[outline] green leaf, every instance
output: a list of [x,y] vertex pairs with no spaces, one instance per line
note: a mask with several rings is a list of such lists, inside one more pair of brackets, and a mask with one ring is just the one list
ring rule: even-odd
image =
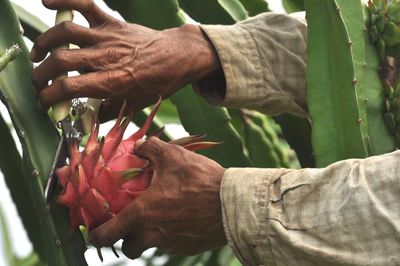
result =
[[380,59],[376,48],[371,42],[367,32],[364,32],[365,52],[365,64],[363,67],[363,77],[361,81],[360,88],[362,88],[367,111],[369,139],[367,139],[371,155],[375,155],[387,153],[396,150],[396,145],[393,136],[389,133],[388,129],[383,120],[383,113],[385,112],[384,101],[384,93],[379,75],[380,69]]
[[[306,0],[306,4],[308,23],[308,59],[307,74],[308,104],[312,120],[313,130],[312,135],[314,152],[316,157],[317,166],[321,167],[337,161],[349,158],[362,158],[368,155],[367,149],[364,143],[363,129],[360,122],[362,112],[359,105],[357,92],[356,73],[353,58],[353,54],[351,40],[344,21],[340,13],[340,9],[333,0]],[[353,7],[354,12],[358,12],[357,5],[361,12],[360,1],[346,1],[347,5]]]
[[19,259],[18,264],[18,266],[45,266],[45,264],[44,264],[40,261],[39,257],[36,253],[32,252],[30,255],[22,259]]
[[[136,126],[140,127],[144,125],[149,115],[150,111],[149,109],[146,109],[139,112],[135,113],[132,119]],[[152,134],[151,133],[161,129],[164,125],[159,119],[157,114],[155,118],[153,120],[150,126],[148,133]],[[165,141],[169,141],[173,139],[168,133],[164,132],[163,133],[160,137],[161,139]]]
[[28,37],[30,40],[35,41],[39,34],[48,30],[49,28],[50,27],[46,24],[39,18],[28,11],[24,8],[15,3],[11,3],[19,19],[24,30],[24,35]]
[[162,29],[174,27],[181,25],[184,20],[183,14],[180,10],[177,0],[105,0],[106,4],[111,8],[118,11],[126,20],[132,22],[136,22],[143,25],[148,26],[154,29]]
[[239,135],[230,123],[230,117],[226,109],[209,105],[204,99],[194,93],[190,86],[182,89],[171,97],[172,102],[176,105],[183,125],[190,134],[207,134],[207,139],[219,142],[220,140],[223,144],[208,150],[201,151],[201,153],[218,162],[225,167],[240,167],[253,166],[253,164],[243,151],[243,144]]
[[223,24],[228,25],[233,24],[237,21],[247,18],[247,12],[241,3],[237,0],[205,0],[201,1],[185,0],[179,0],[179,4],[181,7],[190,17],[199,22],[209,24]]
[[181,122],[179,118],[178,112],[175,105],[174,106],[170,100],[171,99],[164,99],[158,111],[156,116],[160,121],[163,124],[181,124]]
[[22,160],[16,146],[9,129],[2,117],[0,115],[0,136],[1,134],[0,143],[0,169],[4,176],[6,184],[10,191],[13,200],[16,205],[19,214],[30,239],[35,249],[38,251],[44,252],[43,248],[40,220],[40,213],[42,210],[38,209],[34,202],[35,197],[34,196],[32,187],[30,183],[24,181],[25,174],[22,168],[23,167]]
[[287,13],[291,13],[295,12],[304,11],[305,9],[305,7],[304,0],[282,0],[282,3]]
[[276,134],[271,135],[267,135],[262,125],[255,123],[249,115],[243,115],[244,133],[244,138],[245,144],[249,153],[250,158],[256,167],[273,168],[277,168],[282,167],[284,163],[281,159],[282,159],[278,154],[275,149],[276,145],[275,145],[278,140]]
[[[8,266],[44,266],[35,252],[33,252],[25,258],[21,259],[17,257],[13,249],[13,244],[11,240],[9,232],[9,228],[6,221],[3,210],[0,207],[0,230],[2,238],[2,245],[3,249],[2,253],[5,257]],[[23,191],[21,191],[22,195]]]
[[290,114],[284,114],[274,118],[276,122],[280,125],[284,137],[290,146],[296,153],[301,166],[305,168],[308,167],[315,167],[315,159],[313,153],[312,143],[311,138],[311,125],[309,121],[305,118],[298,117]]
[[13,251],[12,243],[10,238],[9,231],[2,209],[0,207],[0,230],[2,238],[3,254],[9,266],[17,266],[17,259]]
[[[245,19],[248,17],[248,13],[239,0],[218,0],[219,4],[230,14],[235,21],[240,21]],[[204,2],[204,0],[203,0],[203,4]]]
[[248,12],[249,16],[254,16],[261,13],[269,11],[268,6],[268,2],[267,4],[266,0],[239,0],[246,9]]

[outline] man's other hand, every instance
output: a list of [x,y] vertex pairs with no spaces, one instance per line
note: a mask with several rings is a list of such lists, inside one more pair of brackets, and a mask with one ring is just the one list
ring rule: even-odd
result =
[[135,148],[137,154],[150,160],[154,170],[152,183],[148,190],[115,217],[111,220],[94,230],[90,234],[93,244],[97,247],[110,246],[120,239],[124,239],[122,249],[125,255],[132,259],[138,258],[148,248],[157,247],[166,252],[172,254],[194,255],[203,251],[223,246],[226,242],[222,223],[221,204],[219,194],[224,168],[215,162],[203,156],[187,150],[179,146],[168,144],[152,136],[144,142],[138,142]]
[[[162,31],[155,30],[135,24],[131,24],[117,20],[105,13],[91,0],[42,0],[43,4],[50,9],[59,10],[70,9],[79,11],[89,22],[91,28],[86,28],[70,22],[64,22],[50,29],[37,38],[30,55],[33,62],[39,62],[45,59],[32,73],[32,80],[39,94],[42,105],[46,108],[58,102],[78,97],[85,97],[109,99],[110,101],[104,105],[103,113],[113,116],[118,110],[122,101],[127,100],[132,111],[136,111],[155,102],[159,95],[166,98],[185,85],[208,76],[220,68],[220,64],[213,46],[198,26],[194,25],[189,25]],[[81,71],[86,74],[80,76],[64,78],[56,81],[49,85],[49,81],[53,80],[66,71]],[[81,49],[62,49],[54,52],[46,58],[47,54],[64,43],[71,43],[77,45]]]

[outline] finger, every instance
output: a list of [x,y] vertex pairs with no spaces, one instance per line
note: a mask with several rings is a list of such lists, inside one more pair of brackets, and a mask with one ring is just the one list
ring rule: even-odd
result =
[[93,230],[89,234],[91,240],[94,246],[99,247],[107,247],[112,245],[120,239],[125,238],[133,232],[139,232],[143,231],[144,209],[140,203],[139,197],[133,203],[126,208],[122,210],[119,214],[107,222]]
[[94,26],[99,25],[109,20],[113,20],[113,18],[103,11],[95,4],[93,0],[42,0],[43,5],[49,9],[60,10],[76,10],[82,14],[86,19],[89,22],[90,26]]
[[43,107],[46,108],[56,103],[68,100],[75,98],[84,97],[96,98],[99,99],[108,98],[112,96],[112,93],[109,89],[112,85],[113,80],[108,77],[113,74],[108,74],[108,72],[94,72],[92,73],[84,74],[79,76],[69,77],[54,81],[53,83],[41,91],[39,95],[40,101]]
[[93,63],[97,53],[95,51],[88,49],[60,49],[55,51],[47,58],[37,67],[32,71],[32,80],[34,85],[39,92],[48,86],[49,81],[57,78],[63,73],[71,71],[80,70],[93,71],[94,67]]
[[160,160],[162,157],[162,150],[168,147],[168,144],[155,137],[151,137],[143,141],[142,139],[135,142],[135,153],[140,156],[149,159],[153,165],[157,168],[158,168]]
[[160,236],[156,233],[151,232],[149,233],[145,233],[140,235],[136,237],[129,237],[125,239],[122,245],[122,251],[128,258],[132,259],[136,259],[140,257],[144,251],[145,251],[150,248],[159,246],[160,244]]
[[46,57],[47,53],[56,48],[66,43],[71,43],[79,46],[80,47],[85,47],[94,43],[94,34],[92,30],[78,25],[74,23],[69,21],[65,21],[55,26],[39,36],[36,40],[30,54],[30,59],[34,62],[38,62],[42,60]]
[[121,109],[122,103],[123,105],[123,100],[105,100],[107,101],[103,101],[101,107],[99,111],[99,116],[100,123],[103,123],[116,118],[118,115]]

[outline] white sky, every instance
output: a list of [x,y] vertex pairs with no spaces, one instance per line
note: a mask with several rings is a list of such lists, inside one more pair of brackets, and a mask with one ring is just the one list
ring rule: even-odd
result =
[[[3,210],[7,223],[9,229],[15,252],[18,256],[23,257],[29,254],[32,250],[32,246],[28,238],[24,228],[20,220],[14,204],[11,198],[8,190],[5,184],[3,176],[0,171],[0,208]],[[48,25],[53,25],[55,17],[55,12],[47,9],[43,7],[40,0],[11,0],[37,16]],[[115,262],[127,261],[124,265],[144,265],[140,260],[130,261],[125,258],[120,259],[116,259],[112,253],[104,248],[103,252],[105,265],[109,265]],[[95,250],[90,248],[85,255],[89,265],[100,265],[100,263]],[[280,0],[274,0],[269,2],[270,9],[271,9],[277,12],[283,12]],[[7,265],[5,259],[3,252],[1,230],[0,232],[0,265]],[[87,24],[83,17],[79,14],[75,14],[74,21],[79,24],[87,26]],[[7,122],[11,121],[4,106],[0,103],[0,114],[4,117]],[[103,2],[96,0],[99,5],[115,16],[120,16],[107,8]],[[179,127],[171,126],[176,135],[186,134]],[[110,124],[103,127],[103,132],[107,132],[113,124]],[[127,133],[128,134],[137,129],[135,126],[131,126]],[[152,250],[146,252],[147,256],[151,256]],[[29,41],[27,42],[28,48],[32,45]]]

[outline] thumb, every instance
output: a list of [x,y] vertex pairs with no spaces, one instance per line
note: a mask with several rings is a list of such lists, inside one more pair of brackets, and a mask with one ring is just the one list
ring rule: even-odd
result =
[[126,237],[133,232],[141,232],[143,225],[143,212],[140,206],[138,198],[130,205],[124,209],[116,216],[107,222],[98,227],[90,232],[89,231],[89,236],[92,243],[95,247],[108,247],[112,245],[119,240]]
[[160,157],[162,157],[162,151],[166,148],[168,144],[160,140],[159,138],[153,136],[145,140],[141,139],[135,142],[135,153],[141,157],[149,159],[153,165],[157,168],[160,160]]

